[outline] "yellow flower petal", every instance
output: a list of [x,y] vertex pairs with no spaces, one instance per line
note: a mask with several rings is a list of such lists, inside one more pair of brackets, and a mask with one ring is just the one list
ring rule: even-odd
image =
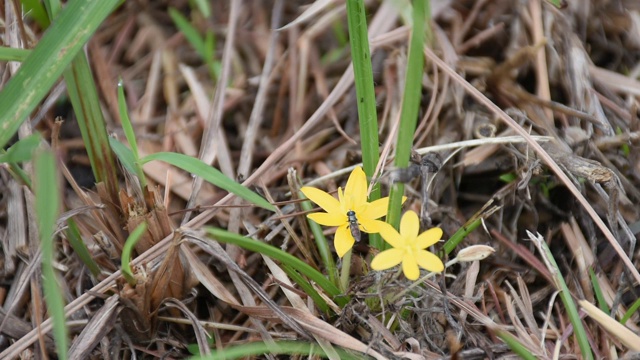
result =
[[405,275],[409,280],[417,280],[420,274],[419,268],[415,258],[410,254],[405,254],[402,263],[402,268]]
[[345,196],[345,202],[347,206],[350,210],[355,210],[360,207],[360,205],[367,202],[367,186],[368,186],[365,174],[361,167],[356,167],[351,173],[347,181],[344,192]]
[[442,237],[443,233],[442,229],[438,228],[432,228],[422,233],[416,238],[416,242],[415,247],[418,249],[425,249],[430,246],[438,242]]
[[379,220],[363,219],[358,218],[358,221],[361,226],[360,227],[361,230],[368,233],[379,233],[382,229],[382,228],[387,226],[388,224],[384,222]]
[[338,227],[334,239],[334,244],[337,254],[341,258],[354,246],[355,241],[351,233],[346,224],[345,224]]
[[346,215],[349,209],[347,207],[345,202],[345,198],[343,190],[341,187],[339,187],[337,193],[338,191],[338,198],[340,205],[340,213],[344,213]]
[[[378,219],[381,217],[386,215],[388,209],[389,203],[389,197],[385,197],[380,199],[375,200],[367,204],[368,206],[361,212],[361,216],[364,217],[374,219]],[[402,202],[403,203],[406,201],[407,197],[403,195]]]
[[403,251],[395,248],[383,251],[374,257],[371,263],[371,268],[374,270],[383,270],[388,269],[395,266],[399,264],[402,260]]
[[339,226],[344,224],[348,221],[346,215],[341,215],[334,213],[313,213],[306,216],[312,220],[321,225],[328,226]]
[[385,241],[390,244],[394,248],[402,248],[404,244],[400,235],[390,224],[385,223],[386,225],[381,227],[379,232]]
[[316,188],[312,187],[303,187],[299,190],[309,199],[315,203],[328,213],[342,213],[340,202],[332,196],[326,192]]
[[439,258],[434,254],[424,250],[421,250],[416,255],[416,260],[418,265],[423,268],[429,271],[434,272],[442,272],[444,269],[444,265],[440,258]]
[[386,197],[376,200],[368,204],[361,212],[360,216],[372,219],[378,219],[383,216],[386,215],[388,207],[389,201],[389,197]]
[[412,241],[418,236],[420,225],[419,221],[418,216],[414,211],[408,211],[401,217],[400,230],[400,234],[404,237]]

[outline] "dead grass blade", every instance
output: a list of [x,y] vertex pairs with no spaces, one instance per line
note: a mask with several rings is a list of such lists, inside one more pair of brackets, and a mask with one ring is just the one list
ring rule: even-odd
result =
[[517,133],[526,139],[529,146],[531,146],[540,157],[553,171],[581,204],[585,209],[592,219],[604,234],[611,245],[616,251],[637,282],[640,283],[640,274],[609,229],[582,194],[547,152],[543,149],[541,145],[531,139],[530,135],[514,120],[478,90],[465,80],[443,61],[433,53],[431,49],[425,48],[426,56],[445,72],[451,76],[454,80],[462,85],[468,93],[485,106]]
[[69,350],[69,360],[80,360],[85,358],[112,329],[117,319],[118,313],[119,295],[113,295],[106,299],[105,302],[95,314],[80,334],[74,341]]
[[614,319],[586,300],[580,300],[579,305],[586,311],[589,316],[597,322],[610,333],[620,340],[622,343],[630,349],[637,352],[640,351],[640,337],[635,334],[623,325],[622,325]]

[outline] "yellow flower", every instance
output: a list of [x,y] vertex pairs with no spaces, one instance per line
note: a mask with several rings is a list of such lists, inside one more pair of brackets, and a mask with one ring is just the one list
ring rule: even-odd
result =
[[439,228],[432,228],[418,235],[419,229],[419,220],[417,214],[413,211],[408,211],[402,216],[400,227],[400,234],[390,225],[385,226],[379,232],[386,242],[390,244],[393,248],[381,252],[371,261],[371,268],[375,270],[383,270],[388,269],[402,263],[402,268],[406,277],[411,280],[417,280],[420,272],[419,267],[434,272],[440,272],[444,270],[444,264],[437,256],[424,249],[439,241],[444,232]]
[[308,218],[321,225],[337,227],[334,239],[334,243],[338,257],[342,257],[353,247],[355,240],[354,235],[359,236],[359,230],[369,233],[377,233],[387,224],[378,219],[386,214],[389,201],[388,197],[376,200],[371,203],[367,202],[368,185],[365,174],[361,167],[356,167],[350,175],[343,193],[342,187],[338,189],[338,200],[326,192],[313,187],[304,187],[300,189],[306,197],[321,207],[326,212],[309,214]]

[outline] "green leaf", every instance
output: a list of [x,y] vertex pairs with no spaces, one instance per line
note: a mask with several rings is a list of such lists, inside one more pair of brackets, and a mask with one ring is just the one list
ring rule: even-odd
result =
[[35,173],[34,181],[35,185],[35,203],[38,227],[41,242],[43,286],[48,312],[52,319],[56,351],[59,359],[67,359],[68,343],[68,333],[65,321],[64,300],[53,265],[55,257],[54,244],[54,232],[58,215],[60,203],[58,184],[56,180],[56,161],[52,153],[48,151],[41,151],[36,154],[34,163]]
[[80,259],[88,268],[92,275],[97,278],[100,273],[100,269],[94,259],[92,255],[89,251],[81,236],[80,231],[77,225],[74,220],[70,218],[67,221],[68,227],[66,232],[67,238],[71,246]]
[[635,300],[632,305],[626,312],[620,321],[620,322],[623,326],[640,307],[640,298]]
[[[396,153],[394,161],[395,167],[400,169],[408,167],[414,138],[422,93],[422,83],[424,63],[425,26],[428,2],[423,0],[417,0],[413,2],[412,32],[410,39],[407,67],[401,112],[401,116],[396,145]],[[400,223],[402,204],[402,198],[404,194],[404,184],[396,181],[391,188],[387,220],[394,228],[398,229]]]
[[230,232],[216,228],[208,227],[204,229],[215,239],[221,242],[234,244],[250,251],[259,253],[268,256],[301,273],[316,283],[341,306],[345,306],[349,299],[342,295],[341,291],[322,274],[308,264],[288,253],[268,244]]
[[[228,360],[248,357],[253,358],[257,356],[265,354],[280,355],[303,355],[307,357],[311,355],[317,356],[328,357],[323,349],[318,345],[300,341],[279,341],[267,343],[261,342],[254,342],[233,346],[218,350],[207,356],[203,356],[193,357],[192,360],[204,360],[223,359]],[[356,359],[367,359],[371,357],[366,357],[362,354],[355,355],[340,348],[335,348],[341,359],[349,360]]]
[[202,13],[205,18],[207,18],[211,16],[211,9],[208,1],[204,0],[194,0],[195,3],[200,12]]
[[592,285],[594,290],[594,294],[597,300],[600,310],[608,314],[610,313],[610,309],[607,304],[603,293],[596,275],[592,268],[588,269]]
[[20,62],[24,61],[31,52],[31,50],[25,49],[20,49],[2,46],[0,46],[0,61],[15,61]]
[[[379,160],[379,144],[376,100],[373,75],[368,37],[366,9],[363,0],[347,0],[347,16],[351,50],[357,99],[357,107],[359,119],[361,146],[364,170],[368,177],[372,177],[374,173]],[[378,249],[385,245],[379,234],[369,234],[370,244]],[[381,195],[380,186],[376,184],[372,187],[369,197],[370,202],[379,199]],[[348,272],[346,266],[343,271]]]
[[137,175],[140,186],[143,190],[146,186],[146,179],[141,165],[139,161],[138,148],[134,130],[129,116],[125,98],[122,80],[120,80],[118,84],[118,107],[122,125],[127,141],[131,149],[131,154],[134,159],[134,164],[135,174]]
[[53,85],[102,22],[111,12],[119,0],[72,0],[66,5],[35,47],[23,62],[19,70],[6,84],[0,93],[0,147],[4,147],[17,131],[20,125],[50,90]]
[[215,168],[210,166],[198,159],[182,154],[167,152],[162,152],[149,155],[140,160],[142,164],[152,161],[157,160],[163,161],[202,178],[207,181],[256,205],[268,210],[272,210],[276,209],[269,202],[252,191],[232,180]]
[[41,28],[46,29],[50,25],[50,21],[45,10],[40,0],[20,0],[24,8],[24,12],[36,22]]
[[172,20],[176,26],[183,34],[187,40],[200,56],[204,58],[206,51],[205,43],[197,30],[182,13],[173,8],[169,8],[169,14]]
[[136,161],[132,151],[119,141],[117,139],[110,137],[109,140],[111,148],[127,171],[132,174],[136,174]]
[[131,258],[134,248],[137,243],[141,238],[147,228],[147,222],[142,222],[130,233],[123,247],[121,261],[121,271],[123,276],[130,285],[134,286],[136,282],[133,272],[130,265]]
[[4,153],[0,154],[0,163],[15,163],[27,161],[32,159],[33,152],[38,146],[40,142],[40,134],[33,134],[29,136],[20,140],[13,145],[8,149]]

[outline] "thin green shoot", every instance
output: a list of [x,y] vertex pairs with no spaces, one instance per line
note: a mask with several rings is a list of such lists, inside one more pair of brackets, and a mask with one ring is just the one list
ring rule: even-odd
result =
[[320,311],[327,315],[330,315],[330,310],[329,306],[324,299],[313,287],[310,282],[306,280],[303,276],[289,265],[283,264],[282,267],[283,271],[291,278],[291,280],[299,286],[305,294],[307,294],[313,301]]
[[37,0],[20,0],[21,3],[24,9],[24,13],[29,17],[35,21],[42,29],[46,29],[50,26],[50,21],[46,11],[41,1]]
[[268,210],[274,211],[274,206],[262,197],[252,191],[229,178],[217,169],[208,165],[200,160],[187,155],[177,153],[165,152],[161,152],[146,156],[139,161],[143,164],[151,161],[158,160],[168,163],[197,176],[201,177],[205,180],[256,205]]
[[605,313],[608,314],[610,313],[610,309],[606,301],[598,280],[596,275],[593,269],[589,268],[589,273],[595,296],[597,300],[599,308]]
[[[409,47],[408,60],[401,112],[400,124],[396,144],[396,152],[394,162],[395,167],[400,169],[408,167],[415,133],[422,92],[422,83],[424,64],[425,26],[428,4],[426,0],[413,1],[413,22]],[[396,182],[391,187],[389,204],[387,216],[387,222],[398,229],[400,222],[402,206],[402,198],[404,194],[404,183]]]
[[189,43],[208,66],[212,79],[218,79],[220,74],[219,74],[222,65],[215,61],[215,38],[214,33],[210,30],[207,31],[203,37],[195,27],[191,24],[187,18],[174,8],[169,8],[169,14],[177,28],[182,32]]
[[24,61],[31,52],[31,50],[14,48],[4,46],[0,46],[0,61],[4,62],[13,61],[20,62]]
[[18,141],[7,150],[0,150],[0,163],[6,163],[9,165],[8,170],[13,177],[24,184],[31,189],[32,184],[27,173],[22,169],[18,163],[28,161],[32,159],[33,153],[40,143],[40,134],[33,134]]
[[[294,355],[315,356],[328,357],[323,349],[318,345],[300,341],[277,341],[274,343],[256,342],[228,347],[224,349],[215,351],[211,354],[207,356],[203,356],[193,357],[192,360],[205,360],[224,359],[226,360],[253,357],[265,354],[278,355]],[[335,348],[341,359],[351,360],[352,359],[368,359],[362,354],[355,355],[340,348]]]
[[527,233],[541,253],[543,259],[553,278],[556,289],[560,291],[560,296],[570,321],[573,326],[574,331],[581,353],[583,359],[593,360],[593,356],[586,332],[574,301],[557,264],[548,246],[540,234],[535,235],[527,230]]
[[640,298],[635,300],[629,309],[627,310],[620,321],[620,322],[623,326],[640,307]]
[[[307,219],[307,222],[315,240],[320,257],[329,276],[330,281],[335,285],[339,285],[337,275],[337,268],[327,240],[323,233],[321,226],[315,222]],[[309,213],[313,208],[313,204],[309,201],[302,201],[300,204],[302,210]],[[303,192],[298,192],[301,199],[305,199]]]
[[508,332],[502,330],[498,330],[496,335],[504,341],[511,350],[523,359],[528,360],[535,360],[539,358],[536,356],[516,338]]
[[124,133],[131,150],[134,160],[134,169],[140,183],[140,187],[144,190],[146,187],[146,178],[139,160],[139,155],[135,133],[130,119],[128,113],[122,80],[120,79],[117,90],[118,96],[118,106],[120,118]]
[[461,243],[464,238],[482,224],[482,219],[478,218],[474,219],[473,218],[468,221],[453,234],[445,243],[442,250],[446,256],[449,254]]
[[110,136],[109,140],[111,148],[116,155],[122,165],[128,172],[132,174],[136,174],[136,161],[135,157],[130,149],[125,145],[114,138]]
[[[373,82],[373,75],[368,37],[366,12],[363,0],[347,0],[347,15],[355,83],[357,99],[357,107],[359,119],[361,143],[364,170],[368,177],[373,177],[379,159],[379,149],[378,126],[375,90]],[[379,234],[371,234],[369,238],[372,246],[379,249],[383,247],[383,242]],[[381,195],[380,186],[376,185],[371,188],[369,196],[370,201],[379,199]],[[350,264],[343,263],[343,268],[348,265]]]
[[53,331],[58,359],[67,359],[68,347],[68,331],[65,320],[64,303],[64,298],[58,282],[53,263],[55,259],[54,233],[60,205],[60,198],[56,178],[56,161],[54,156],[51,152],[42,150],[35,154],[35,203],[38,227],[41,242],[43,286],[47,308],[53,322]]
[[209,18],[211,15],[211,9],[208,1],[204,0],[193,0],[200,12],[202,13],[205,18]]
[[122,250],[121,261],[121,271],[123,276],[128,283],[132,286],[136,285],[136,280],[130,265],[131,259],[131,255],[137,243],[145,232],[147,228],[147,223],[143,222],[138,225],[129,235],[124,245]]
[[68,227],[66,231],[66,235],[69,242],[74,251],[78,256],[82,262],[87,267],[94,278],[97,278],[100,273],[100,269],[94,260],[94,258],[88,249],[86,245],[82,239],[80,231],[75,221],[71,218],[67,220]]
[[499,180],[506,183],[510,183],[516,180],[517,179],[517,175],[515,173],[511,172],[507,173],[506,173],[499,176]]
[[306,263],[290,254],[275,247],[253,239],[217,228],[208,227],[204,230],[216,240],[224,243],[228,243],[236,245],[244,249],[265,255],[282,263],[296,270],[314,282],[319,286],[342,307],[349,301],[348,297],[344,296],[340,290],[321,273]]

